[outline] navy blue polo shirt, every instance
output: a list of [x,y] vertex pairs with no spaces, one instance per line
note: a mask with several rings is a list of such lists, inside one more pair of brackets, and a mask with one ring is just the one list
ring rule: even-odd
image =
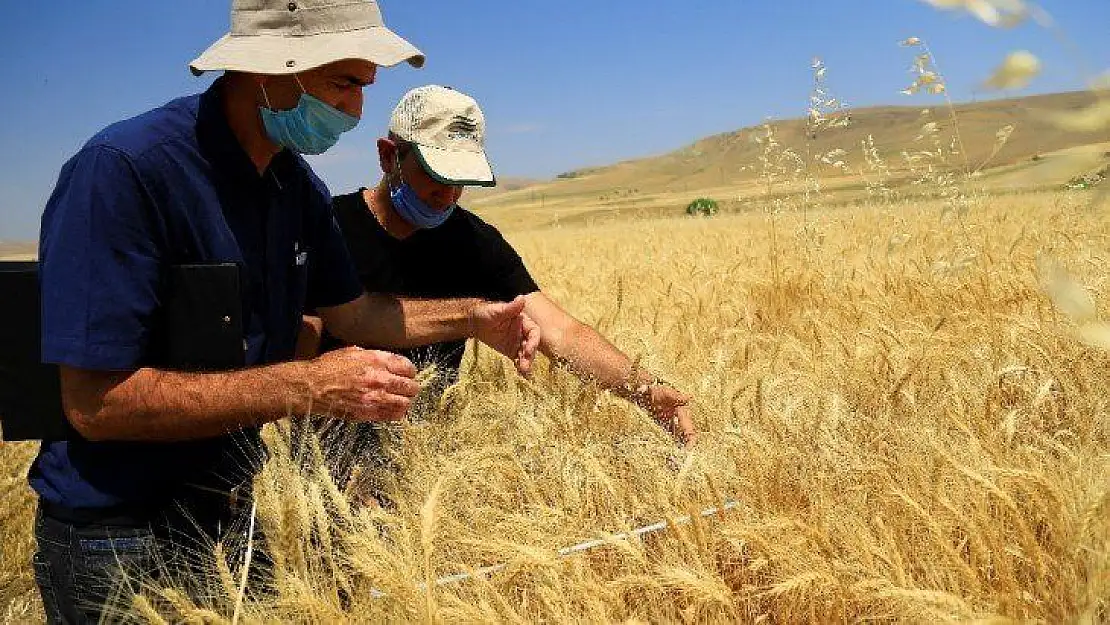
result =
[[[301,314],[306,307],[333,306],[354,300],[363,291],[329,207],[330,193],[301,157],[284,149],[261,175],[230,130],[223,108],[223,81],[218,80],[205,93],[175,100],[137,117],[114,124],[97,134],[63,167],[42,219],[40,243],[43,361],[89,370],[128,371],[158,364],[151,345],[168,266],[185,263],[235,262],[244,280],[244,343],[247,366],[292,359]],[[44,441],[29,473],[30,484],[44,500],[66,509],[155,507],[175,496],[183,486],[231,487],[250,479],[262,459],[257,427],[217,438],[179,443]]]

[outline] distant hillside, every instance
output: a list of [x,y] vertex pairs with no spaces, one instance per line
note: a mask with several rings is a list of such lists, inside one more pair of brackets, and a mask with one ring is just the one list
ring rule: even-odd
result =
[[[546,202],[563,197],[593,197],[600,200],[664,193],[681,193],[701,189],[750,185],[757,179],[761,146],[752,140],[755,134],[763,132],[760,127],[750,127],[705,138],[668,154],[568,172],[553,180],[476,200],[477,209],[518,203],[542,194]],[[976,167],[990,155],[999,129],[1007,125],[1015,126],[1009,141],[990,162],[990,168],[1032,160],[1036,155],[1084,145],[1110,141],[1110,133],[1065,133],[1049,123],[1043,113],[1075,111],[1092,103],[1095,97],[1090,92],[1072,92],[956,105],[960,133],[970,161]],[[901,152],[912,147],[924,121],[921,106],[884,106],[850,110],[851,122],[848,127],[821,131],[812,142],[811,149],[817,154],[840,148],[848,153],[845,159],[855,170],[863,163],[861,142],[871,135],[879,152],[894,171],[903,168]],[[779,142],[799,152],[805,150],[805,119],[772,121]],[[931,119],[937,122],[946,137],[952,124],[947,107],[933,105]]]
[[468,200],[485,198],[507,192],[514,191],[537,184],[544,181],[536,179],[519,177],[508,177],[502,178],[498,177],[496,187],[467,187],[465,194],[465,200],[460,203],[466,205]]
[[0,260],[33,258],[37,253],[37,243],[33,242],[0,241]]

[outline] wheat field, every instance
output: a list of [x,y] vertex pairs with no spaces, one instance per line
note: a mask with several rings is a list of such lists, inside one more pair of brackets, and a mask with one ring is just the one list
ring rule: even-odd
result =
[[[470,347],[461,381],[387,440],[392,469],[369,467],[351,484],[334,485],[317,461],[302,471],[283,450],[289,422],[267,427],[275,454],[258,479],[257,524],[273,560],[274,592],[262,599],[239,601],[239,567],[214,566],[212,595],[197,603],[172,588],[150,587],[121,599],[120,611],[147,622],[758,622],[1105,622],[1110,620],[1110,427],[1107,420],[1107,354],[1078,340],[1073,323],[1044,295],[1037,259],[1051,258],[1101,304],[1106,304],[1110,223],[1083,192],[976,198],[963,217],[923,200],[814,211],[645,220],[507,232],[546,292],[692,397],[701,440],[681,451],[644,413],[541,360],[532,380],[520,380],[503,359]],[[23,479],[31,448],[0,445],[4,473],[0,561],[0,613],[8,623],[41,618],[30,571],[32,499]],[[392,507],[351,507],[368,483],[388,494]],[[635,539],[613,535],[661,521],[664,528]],[[560,557],[559,548],[601,538],[600,546]],[[471,571],[470,578],[435,580]]]

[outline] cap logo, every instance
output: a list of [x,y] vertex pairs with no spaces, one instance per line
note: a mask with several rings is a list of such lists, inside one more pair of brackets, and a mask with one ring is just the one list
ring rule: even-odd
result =
[[447,129],[447,136],[451,139],[461,139],[474,141],[478,140],[477,135],[478,125],[474,120],[460,116],[456,116],[449,125]]

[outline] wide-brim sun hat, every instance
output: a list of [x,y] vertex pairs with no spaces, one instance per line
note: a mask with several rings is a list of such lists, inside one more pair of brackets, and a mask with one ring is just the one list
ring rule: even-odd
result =
[[341,60],[357,59],[388,67],[406,61],[414,67],[422,67],[426,58],[421,51],[386,27],[378,3],[372,0],[232,0],[230,31],[214,43],[188,66],[197,76],[206,71],[226,70],[275,75],[291,74],[308,70]]

